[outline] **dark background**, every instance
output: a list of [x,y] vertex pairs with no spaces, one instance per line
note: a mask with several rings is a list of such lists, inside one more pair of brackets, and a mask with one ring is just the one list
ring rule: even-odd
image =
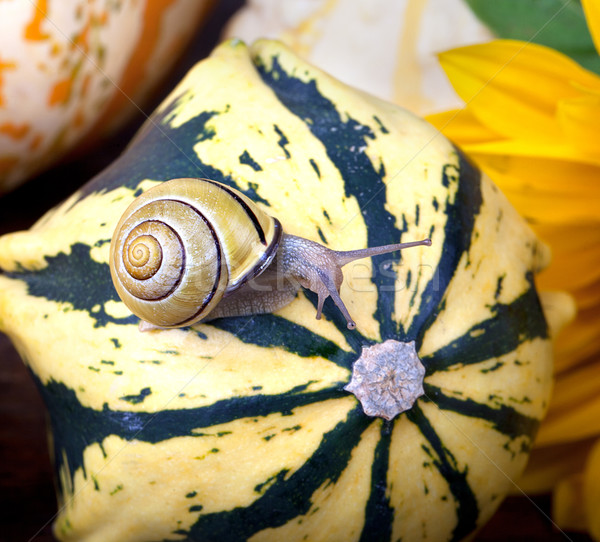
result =
[[[44,406],[27,369],[6,336],[0,333],[0,542],[24,541],[49,542],[54,540],[51,533],[51,523],[57,508],[47,444]],[[158,93],[154,101],[117,135],[86,155],[69,158],[67,162],[32,180],[12,193],[0,197],[0,235],[28,228],[49,209],[63,200],[113,161],[121,152],[145,118],[194,63],[208,55],[219,40],[221,29],[232,13],[244,4],[243,0],[221,0],[207,23],[184,56],[173,68],[171,77]],[[587,542],[591,539],[581,534],[559,532],[549,520],[552,499],[548,495],[530,499],[524,496],[507,498],[495,516],[480,533],[476,540],[480,542],[498,542],[506,540]]]

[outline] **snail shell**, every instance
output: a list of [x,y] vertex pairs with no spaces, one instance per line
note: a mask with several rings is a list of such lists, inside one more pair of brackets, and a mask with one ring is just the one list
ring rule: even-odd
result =
[[183,178],[165,182],[146,191],[128,207],[115,229],[110,248],[110,266],[113,282],[119,296],[134,314],[153,325],[166,328],[188,326],[206,317],[225,295],[235,291],[247,281],[263,272],[274,258],[282,236],[282,229],[278,220],[261,211],[252,201],[235,189],[208,179]]

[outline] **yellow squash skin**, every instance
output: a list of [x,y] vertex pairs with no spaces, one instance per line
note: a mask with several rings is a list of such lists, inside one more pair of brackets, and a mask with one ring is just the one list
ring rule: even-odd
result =
[[[453,146],[426,123],[401,109],[348,87],[299,59],[278,42],[260,41],[250,47],[230,40],[194,68],[155,113],[118,161],[29,230],[0,237],[0,327],[13,341],[38,382],[50,412],[60,500],[54,533],[63,541],[250,540],[256,541],[451,540],[469,536],[489,518],[524,468],[535,430],[547,407],[552,369],[550,337],[531,275],[547,263],[547,252],[495,186],[470,167]],[[315,297],[304,292],[276,314],[223,319],[189,328],[139,333],[138,323],[115,294],[108,267],[109,241],[121,214],[139,192],[170,177],[208,177],[235,186],[282,223],[284,231],[343,249],[432,237],[433,245],[360,262],[346,269],[342,295],[358,326],[351,332],[329,299],[321,321],[315,320]],[[362,347],[388,340],[415,341],[426,369],[425,393],[411,410],[389,422],[365,416],[354,396],[343,390]],[[568,301],[556,295],[552,318],[560,320]]]

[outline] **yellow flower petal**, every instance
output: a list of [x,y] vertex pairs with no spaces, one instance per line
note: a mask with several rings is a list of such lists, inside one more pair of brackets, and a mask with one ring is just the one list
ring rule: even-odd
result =
[[548,415],[558,416],[569,411],[573,411],[577,409],[584,403],[600,395],[600,367],[596,364],[588,364],[590,365],[576,368],[560,375],[556,379],[554,391],[551,400],[551,404]]
[[549,160],[530,157],[502,155],[484,155],[466,150],[467,154],[478,164],[501,189],[521,214],[535,223],[559,224],[573,222],[598,223],[600,204],[600,168],[584,164],[557,160]]
[[566,325],[573,321],[576,313],[576,309],[575,302],[572,296],[563,291],[550,291],[546,290],[539,293],[539,297],[551,337],[555,338]]
[[481,122],[498,133],[515,138],[537,138],[542,141],[552,141],[563,137],[555,118],[557,100],[577,97],[581,93],[573,84],[577,84],[595,89],[600,87],[600,77],[582,68],[568,57],[549,48],[537,44],[507,40],[498,40],[486,44],[469,46],[456,49],[440,54],[440,61],[455,90]]
[[565,328],[558,337],[555,346],[555,372],[559,373],[582,364],[589,363],[591,358],[595,357],[596,361],[594,363],[598,368],[598,352],[600,352],[600,335],[598,332],[598,323],[600,320],[600,308],[597,306],[592,308],[578,311],[577,319]]
[[598,159],[600,152],[600,139],[599,135],[600,119],[600,96],[595,96],[589,95],[572,99],[560,101],[558,105],[558,119],[561,126],[570,143],[577,149]]
[[[590,529],[600,540],[600,523],[597,512],[600,508],[600,454],[590,462],[582,479],[584,457],[600,435],[600,83],[600,77],[584,69],[564,55],[543,46],[505,40],[453,50],[440,56],[440,60],[458,94],[467,102],[466,109],[432,116],[428,120],[464,150],[467,155],[494,180],[552,251],[552,265],[535,279],[541,290],[568,290],[577,302],[577,318],[560,333],[555,343],[557,383],[547,418],[542,424],[531,460],[530,486],[547,489],[558,483],[555,497],[557,518],[564,526]],[[600,1],[584,0],[584,7],[597,48],[600,42]],[[587,518],[582,514],[584,499]],[[582,487],[588,488],[585,497]]]
[[600,385],[600,366],[593,364],[588,366],[577,367],[559,375],[556,380],[555,387],[548,413],[541,426],[536,441],[536,446],[542,447],[562,443],[570,442],[600,435]]
[[568,530],[583,531],[587,530],[587,519],[584,507],[584,496],[583,492],[584,482],[583,472],[579,472],[563,479],[558,483],[553,493],[553,509],[552,516],[557,525],[562,529]]
[[541,239],[551,243],[552,258],[551,263],[536,279],[541,289],[567,289],[572,292],[584,292],[595,285],[596,290],[600,290],[600,250],[594,249],[600,246],[600,226],[599,222],[587,224],[583,222],[570,225],[538,224],[533,225],[536,232]]
[[585,513],[587,520],[587,527],[592,537],[600,540],[600,442],[598,442],[591,451],[586,462],[583,485],[583,500]]
[[[579,311],[596,306],[598,301],[600,286],[600,268],[596,267],[594,270],[585,269],[585,266],[577,262],[584,262],[586,258],[578,257],[572,263],[564,262],[564,258],[555,258],[556,265],[550,265],[547,271],[537,279],[538,286],[542,289],[555,289],[561,286],[568,289],[575,297]],[[591,298],[586,300],[586,296]]]
[[427,116],[426,120],[434,126],[452,141],[458,141],[463,145],[480,143],[497,140],[500,136],[484,125],[473,115],[469,109],[456,109],[445,112]]
[[582,472],[583,466],[591,448],[597,440],[594,438],[586,440],[540,448],[533,448],[525,472],[517,481],[518,488],[528,495],[544,493],[549,491],[561,480],[573,474]]
[[[561,160],[591,165],[600,167],[600,155],[587,153],[580,147],[569,141],[565,132],[565,139],[560,141],[544,141],[528,139],[508,139],[499,137],[495,140],[481,141],[467,141],[463,139],[455,138],[463,150],[470,154],[511,155],[536,158],[543,158],[553,160]],[[452,120],[443,131],[444,135],[451,134],[454,130]]]
[[559,443],[569,442],[600,435],[600,417],[597,412],[600,412],[600,398],[595,398],[584,402],[575,409],[570,410],[567,412],[553,413],[549,414],[542,424],[535,444],[542,447]]
[[[592,282],[576,288],[571,288],[572,292],[577,298],[577,305],[579,306],[579,310],[584,310],[596,307],[600,307],[600,278],[598,277],[600,274],[600,270],[597,270],[596,279]],[[600,315],[600,308],[599,310],[599,317]]]
[[595,45],[600,55],[600,5],[597,0],[582,0],[582,5],[586,18],[587,23]]

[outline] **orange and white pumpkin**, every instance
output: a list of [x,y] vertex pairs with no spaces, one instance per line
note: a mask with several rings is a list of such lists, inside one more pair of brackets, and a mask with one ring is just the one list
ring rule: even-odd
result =
[[214,0],[55,0],[2,0],[0,4],[0,192],[4,192],[56,162],[63,155],[84,142],[89,143],[110,132],[125,122],[156,86],[206,16]]

